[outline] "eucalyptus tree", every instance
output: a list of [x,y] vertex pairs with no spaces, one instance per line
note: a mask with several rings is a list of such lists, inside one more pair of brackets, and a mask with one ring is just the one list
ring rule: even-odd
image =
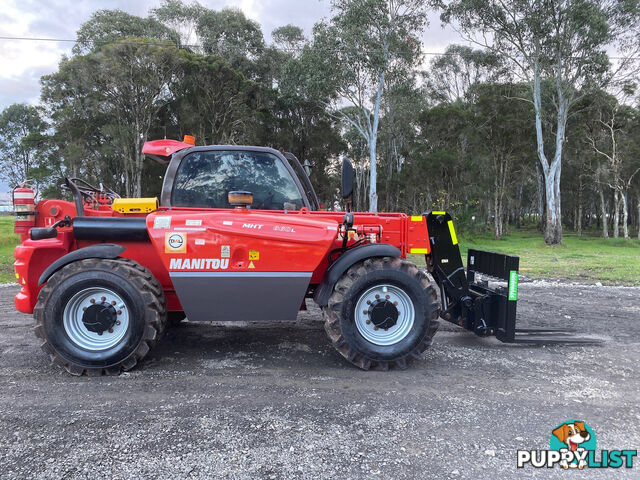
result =
[[[549,244],[557,244],[562,242],[562,223],[560,181],[567,120],[572,107],[592,86],[606,84],[609,64],[606,48],[626,33],[629,26],[636,27],[638,19],[638,6],[636,1],[618,0],[436,0],[435,3],[444,9],[441,19],[446,22],[456,22],[465,38],[490,49],[511,63],[513,70],[532,86],[529,100],[533,102],[535,113],[535,126],[538,158],[544,175],[546,200],[545,241]],[[545,78],[553,87],[551,96],[544,98],[542,85]],[[552,124],[545,127],[543,119],[548,116],[555,118]]]
[[426,94],[436,102],[453,102],[466,99],[467,93],[474,84],[499,81],[508,75],[502,57],[493,52],[480,49],[474,49],[467,46],[452,44],[447,47],[444,53],[431,61],[426,77]]
[[76,34],[76,43],[72,50],[74,54],[84,54],[97,51],[109,44],[122,41],[127,38],[142,38],[163,40],[177,44],[181,41],[178,33],[154,18],[142,18],[117,9],[114,10],[99,10],[92,14],[89,20],[82,24]]
[[47,125],[42,116],[41,112],[37,107],[24,104],[12,104],[4,109],[0,114],[0,178],[8,183],[10,187],[14,187],[28,180],[38,182],[43,175],[42,167],[45,167],[46,153],[48,145],[46,133]]
[[226,8],[219,11],[206,9],[200,14],[196,28],[197,34],[201,41],[203,51],[207,54],[217,55],[230,63],[233,68],[239,70],[251,79],[256,79],[257,62],[265,48],[264,38],[260,25],[256,22],[246,17],[241,10],[234,8]]
[[207,11],[198,2],[186,3],[180,0],[163,0],[158,7],[150,9],[149,13],[151,18],[156,20],[178,34],[180,41],[180,45],[191,51],[200,52],[201,48],[199,44],[200,40],[197,30],[200,17]]
[[[324,80],[326,86],[333,91],[333,111],[351,126],[367,142],[369,159],[369,211],[377,211],[377,155],[376,151],[382,99],[388,77],[392,71],[412,70],[420,56],[420,41],[418,36],[427,22],[425,0],[333,0],[332,5],[334,17],[314,25],[314,36],[312,46],[304,53],[312,59],[309,63]],[[348,104],[355,108],[341,108]]]

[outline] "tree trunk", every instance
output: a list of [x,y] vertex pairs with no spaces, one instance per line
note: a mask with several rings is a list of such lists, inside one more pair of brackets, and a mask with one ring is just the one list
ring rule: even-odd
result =
[[560,165],[554,161],[551,167],[548,171],[544,171],[545,177],[546,211],[544,236],[545,242],[549,245],[554,245],[562,243],[562,231],[560,201],[560,190],[559,186],[560,180]]
[[582,236],[582,227],[583,207],[581,202],[578,207],[577,222],[577,232],[578,236]]
[[546,208],[544,238],[548,246],[562,243],[562,229],[561,206],[560,183],[562,155],[569,104],[567,99],[563,97],[562,92],[558,87],[557,112],[555,142],[555,151],[553,159],[549,162],[544,150],[544,139],[542,123],[541,77],[537,62],[534,67],[533,97],[534,103],[537,149],[538,157],[544,175],[546,199]]
[[500,240],[502,233],[502,207],[501,203],[500,194],[497,189],[494,192],[494,213],[495,211],[494,220],[494,237],[496,240]]
[[619,218],[620,205],[619,192],[617,188],[614,191],[614,200],[613,204],[614,204],[613,227],[613,238],[619,238],[619,222],[620,216]]
[[538,230],[543,231],[544,224],[545,206],[545,191],[544,178],[541,167],[539,162],[536,162],[537,182],[537,197],[538,213],[537,222]]
[[629,237],[628,226],[628,209],[626,192],[621,193],[621,200],[623,215],[623,237],[626,239],[630,238]]
[[601,183],[597,182],[598,193],[600,198],[601,209],[602,227],[602,234],[603,238],[609,238],[608,230],[607,213],[607,208],[603,189]]
[[637,207],[638,213],[637,217],[638,229],[638,239],[640,242],[640,195],[637,201]]
[[381,100],[385,79],[385,73],[383,69],[380,75],[375,103],[374,105],[373,118],[370,134],[369,142],[370,164],[369,206],[369,212],[378,212],[377,206],[378,198],[376,184],[377,186],[377,171],[376,167],[377,159],[376,152],[377,136],[379,120],[379,112]]

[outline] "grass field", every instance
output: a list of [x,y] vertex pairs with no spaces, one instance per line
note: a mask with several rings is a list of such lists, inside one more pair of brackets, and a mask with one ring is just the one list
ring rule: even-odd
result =
[[14,223],[12,216],[0,216],[0,283],[8,283],[16,281],[13,269],[13,261],[14,263],[13,251],[19,240],[19,236],[13,233]]
[[[539,278],[566,279],[586,283],[600,282],[611,285],[640,285],[640,242],[636,239],[604,239],[592,236],[578,236],[570,232],[565,232],[562,245],[551,247],[545,244],[539,232],[533,228],[514,232],[498,241],[494,240],[492,234],[480,235],[466,235],[460,232],[458,236],[465,263],[468,248],[473,248],[520,256],[520,273],[528,277]],[[413,258],[424,265],[424,258]]]
[[[640,285],[640,240],[611,239],[605,240],[598,237],[588,236],[579,237],[566,231],[563,245],[554,247],[545,245],[540,234],[534,229],[513,232],[499,241],[495,241],[490,234],[482,235],[469,235],[459,232],[458,235],[463,256],[466,262],[466,253],[468,248],[475,248],[516,255],[520,255],[520,273],[529,277],[541,278],[568,279],[588,283]],[[14,282],[13,263],[13,250],[18,241],[18,236],[13,233],[13,217],[0,217],[0,283]],[[415,255],[411,260],[418,264],[424,266],[424,257]]]

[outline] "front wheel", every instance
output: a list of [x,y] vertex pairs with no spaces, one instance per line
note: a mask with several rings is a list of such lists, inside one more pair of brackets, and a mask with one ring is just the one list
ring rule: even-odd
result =
[[71,263],[52,275],[40,292],[34,314],[36,321],[35,334],[42,340],[41,347],[50,357],[52,361],[64,367],[70,373],[76,375],[88,374],[97,375],[106,374],[117,375],[123,370],[130,370],[144,357],[160,337],[166,327],[166,302],[162,287],[155,277],[145,268],[130,259],[87,259]]
[[407,358],[419,356],[430,345],[438,327],[438,306],[436,290],[425,273],[409,262],[400,258],[385,257],[369,259],[354,265],[339,279],[324,311],[325,317],[325,329],[334,346],[348,361],[365,370],[372,368],[386,370],[392,365],[406,369]]

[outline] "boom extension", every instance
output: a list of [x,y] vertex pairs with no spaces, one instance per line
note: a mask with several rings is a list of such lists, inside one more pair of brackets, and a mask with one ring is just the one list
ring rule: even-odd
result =
[[494,335],[498,340],[507,343],[549,344],[556,343],[600,343],[599,339],[582,338],[573,336],[571,331],[559,329],[516,329],[516,312],[517,306],[519,257],[474,249],[468,249],[467,270],[465,272],[452,220],[449,214],[442,212],[425,213],[429,233],[430,255],[427,259],[427,267],[439,286],[442,305],[441,317],[480,336]]

